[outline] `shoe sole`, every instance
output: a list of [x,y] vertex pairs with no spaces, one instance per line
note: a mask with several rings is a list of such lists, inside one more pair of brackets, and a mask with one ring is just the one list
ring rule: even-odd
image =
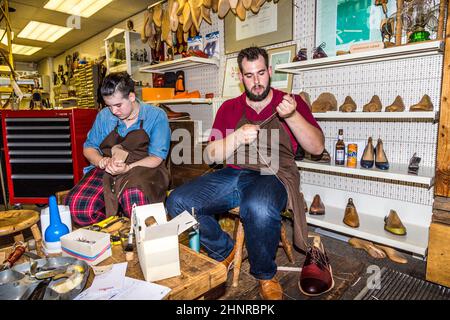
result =
[[300,282],[300,281],[297,282],[299,289],[301,292],[303,294],[307,296],[314,297],[322,295],[329,292],[334,288],[335,284],[334,278],[333,275],[332,268],[330,265],[330,272],[332,279],[332,283],[330,288],[323,292],[318,294],[312,294],[304,292],[301,287]]

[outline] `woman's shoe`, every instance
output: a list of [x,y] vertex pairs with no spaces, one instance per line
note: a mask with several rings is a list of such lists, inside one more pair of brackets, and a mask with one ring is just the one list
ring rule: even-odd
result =
[[372,137],[369,137],[368,140],[367,144],[364,150],[363,155],[360,162],[361,167],[366,168],[372,168],[374,163],[374,148],[372,142]]
[[389,215],[384,219],[385,223],[384,229],[389,232],[396,235],[406,235],[407,231],[396,211],[391,209]]
[[349,198],[348,201],[345,211],[343,222],[347,225],[353,228],[358,228],[359,226],[359,217],[355,206],[354,205],[352,198]]
[[383,143],[381,139],[378,139],[377,145],[375,149],[375,166],[379,169],[384,170],[388,170],[389,168],[389,163],[383,148]]
[[399,96],[397,96],[393,103],[385,108],[385,112],[401,112],[405,110],[405,106],[403,101],[401,97]]

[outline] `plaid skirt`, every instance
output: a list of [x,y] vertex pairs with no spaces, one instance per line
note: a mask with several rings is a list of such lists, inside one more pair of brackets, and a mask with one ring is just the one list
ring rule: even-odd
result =
[[[67,195],[64,202],[70,209],[72,219],[77,225],[84,226],[93,224],[103,220],[106,218],[105,207],[105,202],[103,194],[103,176],[104,170],[98,168],[94,168],[85,175],[77,185],[73,187]],[[150,204],[149,203],[148,199],[140,189],[133,187],[124,190],[119,198],[119,203],[122,210],[118,209],[126,216],[130,218],[133,204],[140,205]]]

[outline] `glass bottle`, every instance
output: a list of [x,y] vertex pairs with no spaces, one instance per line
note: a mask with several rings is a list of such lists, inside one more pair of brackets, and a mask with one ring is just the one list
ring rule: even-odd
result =
[[344,165],[345,163],[345,144],[343,140],[343,129],[339,129],[338,134],[338,141],[336,142],[335,151],[335,164],[338,165]]

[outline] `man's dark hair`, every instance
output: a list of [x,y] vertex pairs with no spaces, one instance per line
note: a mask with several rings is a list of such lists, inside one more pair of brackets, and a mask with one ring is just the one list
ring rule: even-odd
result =
[[243,49],[239,52],[238,57],[237,59],[239,68],[242,74],[242,62],[245,57],[248,61],[253,61],[258,59],[260,55],[264,58],[266,67],[269,68],[269,61],[267,52],[265,49],[257,47],[251,47]]
[[118,72],[114,73],[111,73],[105,77],[100,88],[100,92],[103,97],[111,96],[116,92],[120,92],[124,98],[128,97],[130,92],[135,92],[134,82],[130,75],[126,72]]

